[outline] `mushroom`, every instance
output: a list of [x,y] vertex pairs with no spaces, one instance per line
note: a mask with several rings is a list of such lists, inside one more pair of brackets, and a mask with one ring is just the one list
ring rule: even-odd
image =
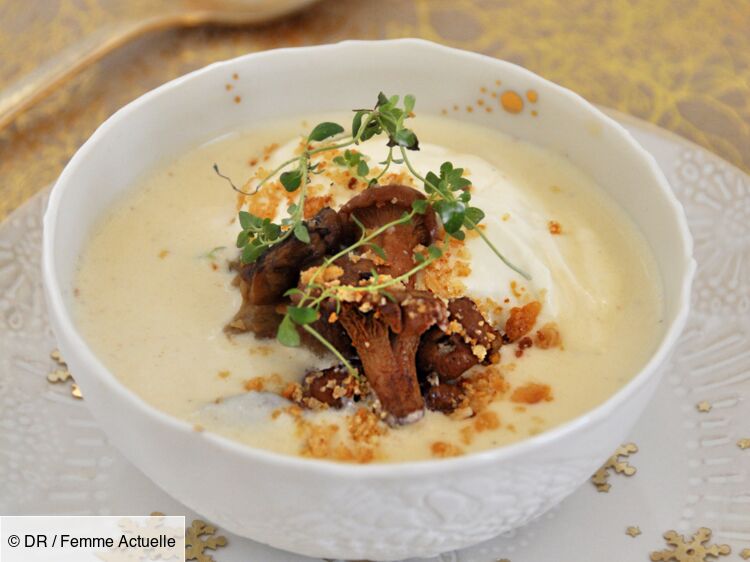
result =
[[254,332],[259,338],[274,338],[284,310],[279,308],[285,292],[297,285],[301,269],[322,259],[331,250],[338,246],[342,232],[342,224],[337,213],[326,206],[306,223],[310,238],[310,244],[301,242],[295,236],[290,236],[270,248],[254,263],[237,265],[239,286],[243,299],[242,305],[225,329],[228,333]]
[[370,387],[376,395],[386,416],[386,420],[390,425],[408,424],[419,420],[424,414],[424,405],[416,370],[416,354],[422,334],[433,325],[443,325],[448,317],[445,304],[428,292],[407,290],[395,292],[391,295],[394,301],[383,299],[376,308],[363,312],[361,304],[347,303],[342,308],[340,319],[358,353]]
[[488,364],[493,361],[502,343],[501,335],[484,317],[472,300],[466,297],[451,300],[448,307],[450,313],[449,334],[437,327],[433,328],[424,337],[417,356],[417,364],[421,373],[425,374],[436,373],[442,382],[456,380],[467,370],[477,364]]
[[353,377],[343,365],[336,365],[325,369],[312,371],[306,374],[303,381],[303,396],[312,398],[332,408],[341,408],[344,404],[344,399],[352,399],[359,389]]
[[[368,188],[347,202],[339,212],[342,221],[346,226],[349,235],[357,235],[355,218],[368,229],[375,229],[400,218],[412,210],[412,204],[417,200],[424,200],[425,196],[413,188],[398,184],[376,185]],[[388,274],[394,277],[404,274],[414,267],[413,249],[420,244],[428,246],[437,238],[438,226],[436,216],[432,208],[428,207],[424,214],[416,214],[410,222],[398,225],[385,231],[373,241],[385,251],[386,263],[377,266],[379,273]]]

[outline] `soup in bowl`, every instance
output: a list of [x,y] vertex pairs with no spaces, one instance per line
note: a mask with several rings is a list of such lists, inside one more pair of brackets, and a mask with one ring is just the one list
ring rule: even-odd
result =
[[[73,158],[54,189],[45,221],[44,271],[53,327],[92,411],[115,444],[152,479],[179,500],[229,530],[278,547],[313,556],[386,559],[432,555],[481,541],[539,516],[585,481],[622,441],[658,384],[658,368],[684,323],[693,268],[691,244],[682,210],[652,159],[618,125],[577,96],[512,64],[419,41],[403,40],[272,51],[214,65],[166,85],[130,104],[105,123]],[[196,477],[217,482],[209,491],[194,487]],[[438,66],[457,78],[446,83]]]

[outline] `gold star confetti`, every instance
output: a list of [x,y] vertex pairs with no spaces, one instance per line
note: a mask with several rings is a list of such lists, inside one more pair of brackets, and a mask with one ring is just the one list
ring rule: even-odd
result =
[[[627,458],[632,454],[638,452],[638,447],[633,443],[628,443],[619,447],[603,466],[593,475],[591,479],[598,491],[606,493],[610,490],[611,486],[608,482],[611,468],[616,473],[631,476],[636,473],[637,469],[628,463]],[[624,456],[624,460],[620,459]]]
[[79,387],[76,383],[73,383],[71,387],[71,394],[74,398],[79,399],[83,399],[83,397]]
[[667,543],[674,548],[666,550],[652,552],[649,559],[655,562],[660,561],[666,562],[670,561],[679,562],[708,562],[707,557],[712,557],[725,556],[731,553],[731,548],[727,545],[707,545],[713,532],[709,529],[702,526],[689,540],[672,530],[667,532],[663,535]]
[[706,413],[711,411],[712,407],[712,405],[708,402],[704,400],[704,401],[699,402],[696,406],[697,410],[702,413]]
[[740,553],[740,557],[744,560],[749,560],[750,558],[750,548],[744,548]]
[[61,355],[59,349],[55,348],[50,353],[50,358],[60,365],[65,366],[66,364]]
[[737,445],[740,449],[744,450],[750,448],[750,438],[743,438],[737,441]]
[[205,553],[206,550],[215,550],[220,547],[226,546],[228,540],[223,536],[214,536],[216,532],[215,527],[200,520],[194,520],[189,528],[186,529],[185,542],[186,560],[194,560],[198,562],[215,562],[214,558],[210,555]]
[[641,531],[639,527],[637,526],[628,526],[626,530],[626,534],[634,538],[640,535],[641,535]]
[[71,373],[66,369],[56,369],[47,374],[47,380],[51,383],[58,383],[67,381],[71,377]]

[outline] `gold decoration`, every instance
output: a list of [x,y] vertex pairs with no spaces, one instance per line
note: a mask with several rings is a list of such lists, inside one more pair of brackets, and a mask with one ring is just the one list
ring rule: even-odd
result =
[[711,411],[712,407],[712,405],[708,402],[704,400],[704,401],[699,402],[696,406],[697,410],[702,413],[706,413]]
[[59,368],[55,369],[47,374],[47,381],[53,384],[62,383],[70,380],[72,383],[70,391],[72,396],[77,399],[82,399],[83,397],[79,387],[74,381],[65,361],[61,355],[59,350],[56,348],[50,352],[50,358],[56,362]]
[[66,363],[62,357],[60,353],[59,349],[55,348],[50,353],[50,358],[52,359],[61,366],[66,366]]
[[628,526],[626,530],[626,534],[634,538],[642,534],[641,529],[637,526]]
[[616,473],[631,476],[636,473],[637,469],[628,463],[627,458],[632,454],[638,452],[638,447],[633,443],[628,443],[619,447],[603,466],[593,475],[591,479],[598,491],[606,493],[610,490],[611,486],[608,481],[611,469]]
[[79,387],[76,383],[73,383],[71,387],[71,394],[74,398],[79,399],[83,399],[83,396]]
[[750,548],[744,548],[740,553],[740,557],[744,560],[750,560]]
[[743,438],[737,441],[737,445],[740,449],[744,450],[750,448],[750,438]]
[[59,383],[67,381],[71,377],[71,373],[66,369],[55,369],[47,374],[47,380],[51,383]]
[[185,542],[186,560],[194,560],[198,562],[215,562],[213,557],[205,552],[207,550],[216,550],[217,548],[226,546],[228,540],[223,536],[214,536],[216,532],[216,527],[200,520],[194,520],[189,528],[186,529]]
[[709,529],[702,526],[689,540],[673,530],[667,532],[663,535],[667,543],[674,548],[660,551],[655,551],[650,554],[650,560],[655,562],[659,561],[666,562],[670,561],[679,562],[708,562],[706,557],[712,557],[725,556],[731,553],[731,549],[729,545],[707,545],[713,532]]

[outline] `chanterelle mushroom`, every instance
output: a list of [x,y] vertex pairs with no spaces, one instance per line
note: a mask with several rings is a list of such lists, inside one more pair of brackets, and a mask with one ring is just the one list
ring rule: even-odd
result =
[[444,303],[430,293],[422,291],[403,290],[389,294],[394,301],[383,298],[379,305],[363,313],[360,303],[348,303],[342,307],[340,319],[358,353],[370,386],[377,396],[388,421],[391,425],[412,423],[422,418],[424,410],[424,403],[420,390],[416,367],[416,353],[422,334],[433,325],[444,325],[447,318],[447,310]]
[[[350,217],[354,217],[368,229],[374,229],[396,220],[412,210],[412,203],[419,199],[425,199],[425,195],[410,187],[398,184],[371,186],[353,198],[342,207],[339,213],[343,222],[350,231],[357,228]],[[392,227],[378,237],[375,241],[385,252],[385,263],[378,265],[378,272],[396,277],[414,268],[413,250],[418,244],[428,246],[437,238],[437,218],[432,208],[428,207],[425,213],[415,215],[410,222]]]
[[442,381],[450,381],[459,377],[467,370],[477,364],[489,364],[501,346],[502,340],[500,333],[487,321],[471,299],[464,297],[450,301],[449,306],[450,317],[447,329],[433,328],[423,339],[417,355],[417,362],[420,372],[424,374],[436,373]]
[[342,232],[342,224],[338,214],[327,206],[306,223],[311,242],[305,243],[292,236],[272,247],[255,262],[248,264],[241,264],[238,268],[239,287],[243,298],[243,303],[233,319],[227,326],[227,331],[234,332],[254,331],[258,337],[274,337],[281,318],[275,307],[281,303],[284,293],[297,285],[301,270],[321,259],[330,251],[338,247]]

